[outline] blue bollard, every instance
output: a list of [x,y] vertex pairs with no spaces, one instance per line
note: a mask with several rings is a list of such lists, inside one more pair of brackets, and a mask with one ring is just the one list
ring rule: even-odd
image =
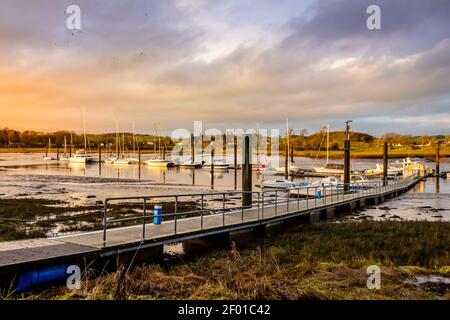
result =
[[316,195],[317,199],[321,199],[321,190],[317,190],[317,191]]
[[154,214],[153,223],[156,225],[160,225],[162,222],[162,206],[158,205],[155,205],[154,208]]

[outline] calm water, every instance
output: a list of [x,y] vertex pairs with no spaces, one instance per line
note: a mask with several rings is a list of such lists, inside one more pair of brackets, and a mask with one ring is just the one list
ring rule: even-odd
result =
[[[54,199],[67,201],[71,205],[90,204],[108,197],[154,195],[162,194],[210,191],[211,174],[208,169],[156,168],[135,165],[117,166],[109,164],[76,165],[51,161],[44,161],[41,154],[0,154],[0,197],[5,198],[30,197]],[[439,185],[435,179],[430,179],[419,184],[407,194],[374,207],[370,207],[356,216],[356,219],[371,219],[450,220],[450,181],[439,179]],[[216,171],[214,178],[215,190],[233,190],[235,185],[235,170]],[[313,159],[296,157],[295,162],[299,168],[310,168],[314,165],[321,165],[325,164],[325,159]],[[352,169],[362,169],[373,168],[379,160],[354,159],[352,163]],[[262,176],[253,172],[253,185],[261,183]],[[236,181],[238,190],[241,184],[241,171],[237,171]],[[444,161],[441,165],[441,170],[450,170],[450,163]],[[434,167],[434,163],[426,163],[430,167]],[[280,167],[284,162],[280,157]],[[204,160],[209,161],[206,156]],[[333,162],[343,162],[338,160]]]

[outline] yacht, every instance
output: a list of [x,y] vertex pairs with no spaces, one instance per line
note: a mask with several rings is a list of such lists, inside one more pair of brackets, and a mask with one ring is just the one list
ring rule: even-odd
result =
[[75,154],[75,155],[69,158],[69,163],[82,163],[86,164],[87,163],[94,162],[94,158],[89,154],[88,154],[86,150],[87,148],[87,142],[86,125],[86,121],[85,110],[83,107],[83,124],[84,144],[84,149],[78,150]]
[[[214,169],[227,169],[229,168],[229,164],[227,164],[224,160],[216,159],[214,161]],[[212,167],[211,162],[211,160],[209,163],[205,163],[204,166],[205,167],[209,168]]]
[[175,164],[172,162],[168,160],[158,159],[150,159],[145,161],[145,165],[149,166],[150,167],[173,167]]
[[73,156],[69,158],[69,162],[72,163],[84,163],[84,164],[93,162],[94,161],[93,157],[89,154],[83,149],[79,150]]
[[339,164],[327,163],[325,166],[321,167],[313,167],[314,172],[318,174],[331,175],[340,175],[344,174],[344,166],[343,164]]
[[130,160],[126,158],[121,158],[123,159],[117,159],[113,161],[114,165],[126,165],[130,164]]

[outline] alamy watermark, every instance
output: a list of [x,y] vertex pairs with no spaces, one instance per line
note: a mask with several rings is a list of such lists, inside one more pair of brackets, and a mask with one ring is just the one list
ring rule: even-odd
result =
[[381,270],[379,266],[375,265],[372,265],[367,267],[367,273],[369,276],[366,283],[368,289],[371,290],[380,289],[381,287]]
[[381,28],[381,8],[377,5],[371,5],[367,8],[366,13],[370,15],[367,19],[366,21],[366,25],[369,30],[380,30]]
[[66,20],[66,26],[68,30],[81,30],[81,8],[77,5],[71,5],[69,6],[68,6],[65,12],[65,13],[69,15]]

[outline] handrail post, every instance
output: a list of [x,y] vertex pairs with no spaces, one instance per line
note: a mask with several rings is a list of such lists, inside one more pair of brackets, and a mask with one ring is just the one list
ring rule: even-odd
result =
[[225,193],[222,194],[223,198],[222,196],[223,206],[222,214],[223,216],[223,226],[225,226],[225,211],[226,207],[225,203],[226,201],[226,197]]
[[306,206],[308,210],[309,208],[309,187],[307,187],[307,199],[306,197],[307,201],[306,199],[307,205],[308,206]]
[[103,224],[103,246],[105,249],[106,245],[106,235],[107,221],[106,221],[108,201],[109,200],[105,199],[104,207]]
[[317,199],[318,191],[318,187],[315,187],[315,197],[314,195],[315,201],[315,207],[317,207]]
[[289,213],[289,209],[290,197],[290,188],[288,188],[287,193],[288,200],[287,201],[287,214]]
[[264,197],[265,193],[266,192],[262,191],[262,196],[261,194],[262,198],[262,219],[264,219],[264,211],[265,203],[264,199],[265,201]]
[[204,194],[201,194],[201,230],[203,230],[203,223],[204,207]]
[[178,196],[175,196],[175,200],[174,213],[174,233],[176,236],[177,232],[177,218],[178,200]]
[[297,188],[297,210],[301,209],[300,208],[300,204],[299,206],[300,201],[300,197],[299,190],[301,189]]
[[146,221],[146,213],[147,211],[146,198],[142,199],[144,200],[143,207],[143,224],[142,237],[142,241],[146,240],[145,239],[145,235]]
[[258,192],[257,194],[258,196],[258,201],[257,199],[258,206],[257,212],[258,218],[259,221],[260,219],[260,192]]
[[278,196],[278,190],[275,190],[275,216],[277,216],[277,212]]

